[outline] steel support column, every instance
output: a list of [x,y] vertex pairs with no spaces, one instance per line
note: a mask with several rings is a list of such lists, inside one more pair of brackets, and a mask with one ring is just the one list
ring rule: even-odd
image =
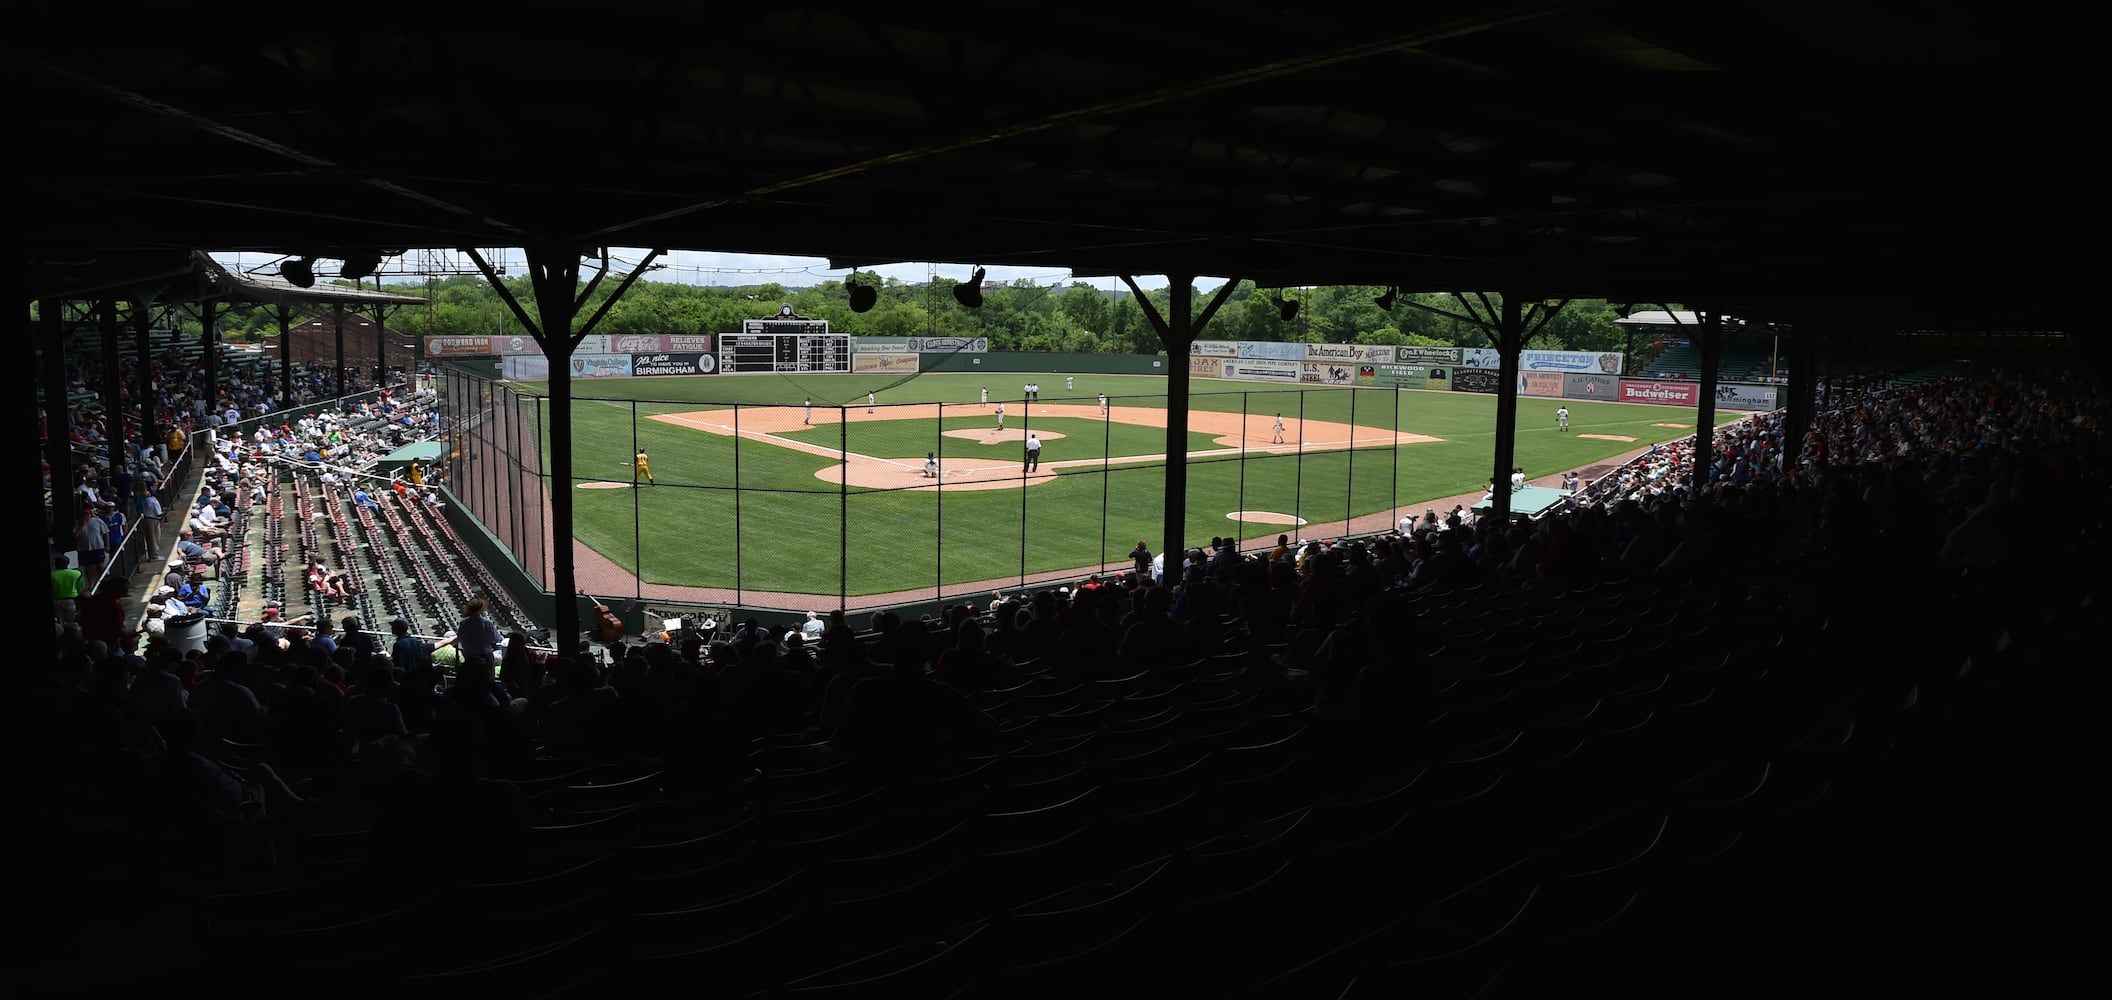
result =
[[1161,547],[1168,576],[1177,579],[1186,553],[1183,538],[1186,515],[1188,411],[1191,385],[1189,354],[1193,342],[1239,281],[1237,276],[1228,277],[1199,315],[1193,312],[1193,274],[1168,273],[1169,301],[1167,313],[1163,317],[1131,276],[1122,276],[1160,339],[1168,355],[1166,462]]
[[331,305],[335,344],[335,394],[340,402],[347,393],[346,373],[344,314],[345,310],[343,302],[335,302]]
[[1807,319],[1796,323],[1791,329],[1791,372],[1788,382],[1782,446],[1783,472],[1794,473],[1806,437],[1816,418],[1816,391],[1819,367],[1813,363],[1822,346],[1824,327],[1819,320]]
[[1691,489],[1697,493],[1710,482],[1713,476],[1713,431],[1716,413],[1716,395],[1719,378],[1718,370],[1723,352],[1723,336],[1720,311],[1713,306],[1700,311],[1697,343],[1700,349],[1701,378],[1696,416],[1696,435],[1692,450]]
[[283,304],[273,306],[279,330],[280,388],[278,403],[280,409],[291,408],[295,403],[292,383],[291,364],[291,316],[289,307]]
[[[7,408],[9,426],[25,429],[36,425],[38,366],[13,365],[17,391],[4,395],[16,401]],[[59,650],[56,634],[51,627],[33,627],[18,630],[19,652],[32,658],[27,662],[42,670],[56,663]],[[17,332],[35,337],[28,315],[24,270],[19,259],[11,259],[0,270],[5,272],[5,300],[13,303],[22,326]],[[35,490],[11,491],[14,524],[29,524],[45,518],[47,513],[36,508],[42,499]],[[48,332],[57,328],[56,317],[61,304],[48,300],[39,304],[42,323],[46,325],[45,349],[49,353],[54,339]],[[56,607],[48,587],[35,587],[31,606],[44,608],[46,621],[56,621]],[[51,553],[33,553],[39,563],[32,573],[23,573],[20,580],[33,581],[52,572]],[[40,373],[50,383],[52,365],[48,356]],[[53,427],[52,440],[62,441],[66,438]],[[62,376],[56,384],[63,388],[63,362],[56,366]],[[59,484],[58,469],[53,465],[53,484]],[[71,504],[53,502],[53,511]]]
[[67,326],[63,318],[64,302],[47,298],[39,303],[40,324],[42,328],[42,373],[46,436],[46,461],[50,470],[49,536],[59,553],[74,550],[73,530],[80,514],[72,500],[75,483],[73,455],[70,445],[71,429],[65,350]]
[[202,300],[201,318],[202,374],[203,379],[202,398],[206,400],[209,409],[219,409],[219,372],[218,359],[219,351],[217,323],[220,313],[220,301],[210,296]]
[[138,443],[143,451],[151,450],[159,443],[157,429],[157,396],[153,375],[153,359],[151,345],[151,312],[144,300],[135,300],[131,317],[135,342],[135,370],[132,387],[138,405]]
[[1503,295],[1494,329],[1490,331],[1500,356],[1491,499],[1492,513],[1500,525],[1508,523],[1512,510],[1509,482],[1515,464],[1515,441],[1521,353],[1526,338],[1522,299],[1515,291],[1505,291]]
[[[109,297],[98,304],[98,335],[102,373],[102,401],[105,423],[104,436],[109,452],[109,469],[113,476],[125,467],[123,442],[127,440],[124,430],[125,411],[120,370],[119,337],[121,326],[117,313],[117,301]],[[105,497],[114,502],[124,502],[124,497]]]
[[463,249],[514,316],[535,339],[549,364],[550,525],[551,581],[556,620],[552,624],[553,641],[560,655],[577,658],[583,650],[575,542],[575,494],[572,383],[568,361],[572,352],[638,277],[665,251],[656,248],[609,294],[585,323],[575,326],[579,313],[607,273],[608,254],[601,251],[601,268],[582,290],[579,247],[556,244],[539,244],[525,248],[528,274],[537,312],[532,318],[483,255],[472,247]]

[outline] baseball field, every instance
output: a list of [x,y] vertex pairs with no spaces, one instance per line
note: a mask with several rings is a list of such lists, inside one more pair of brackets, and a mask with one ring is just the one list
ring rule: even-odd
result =
[[[642,595],[665,588],[847,596],[967,590],[1048,573],[1122,564],[1139,539],[1160,548],[1167,413],[1162,376],[1040,375],[919,375],[754,375],[584,380],[574,384],[575,475],[572,488],[578,541],[636,577]],[[1196,379],[1185,446],[1189,465],[1185,542],[1194,546],[1220,535],[1273,541],[1275,534],[1398,512],[1481,488],[1491,472],[1496,397],[1462,392],[1277,385]],[[1688,432],[1693,411],[1670,407],[1521,398],[1515,460],[1531,477],[1578,469]],[[1027,435],[1041,442],[1038,470],[1026,469]],[[634,455],[647,453],[652,481],[634,475]],[[1557,430],[1555,409],[1567,405],[1571,429]],[[1027,380],[1040,381],[1040,399],[1021,399]],[[520,382],[515,389],[538,394],[544,386]]]

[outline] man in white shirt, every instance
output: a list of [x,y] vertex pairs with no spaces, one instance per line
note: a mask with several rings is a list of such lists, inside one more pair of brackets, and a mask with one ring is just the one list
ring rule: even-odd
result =
[[1510,479],[1510,487],[1512,492],[1517,492],[1523,489],[1526,484],[1526,477],[1522,470],[1522,466],[1514,469]]
[[1397,526],[1399,534],[1403,536],[1408,536],[1412,534],[1416,521],[1416,517],[1412,514],[1404,514],[1400,519]]
[[1030,473],[1037,471],[1042,445],[1037,435],[1030,432],[1026,442],[1025,461],[1025,471]]

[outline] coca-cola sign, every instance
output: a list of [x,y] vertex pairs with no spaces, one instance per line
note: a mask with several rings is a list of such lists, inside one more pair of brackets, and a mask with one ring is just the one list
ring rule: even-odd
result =
[[1686,406],[1697,405],[1699,398],[1699,385],[1694,383],[1623,380],[1620,384],[1620,401],[1625,402]]

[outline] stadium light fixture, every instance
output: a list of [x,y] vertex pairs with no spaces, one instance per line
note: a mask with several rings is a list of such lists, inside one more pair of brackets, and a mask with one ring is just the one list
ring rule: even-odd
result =
[[368,253],[362,253],[348,256],[342,259],[341,277],[357,281],[373,275],[379,268],[381,263],[379,255]]
[[1615,305],[1613,309],[1618,319],[1628,319],[1633,311],[1633,305],[1624,303]]
[[1397,294],[1397,288],[1393,286],[1388,286],[1385,292],[1374,300],[1375,304],[1383,310],[1390,312],[1395,305]]
[[1300,303],[1296,300],[1285,299],[1279,294],[1273,300],[1278,309],[1281,321],[1290,322],[1294,320],[1300,310]]
[[870,311],[877,303],[877,290],[868,283],[856,282],[849,284],[848,293],[849,307],[853,313],[864,313]]
[[969,281],[954,285],[952,293],[956,300],[964,307],[970,309],[979,309],[984,302],[981,288],[986,276],[986,268],[976,267]]
[[296,288],[312,288],[315,282],[313,266],[314,258],[305,257],[297,259],[290,258],[281,262],[279,269],[280,276]]

